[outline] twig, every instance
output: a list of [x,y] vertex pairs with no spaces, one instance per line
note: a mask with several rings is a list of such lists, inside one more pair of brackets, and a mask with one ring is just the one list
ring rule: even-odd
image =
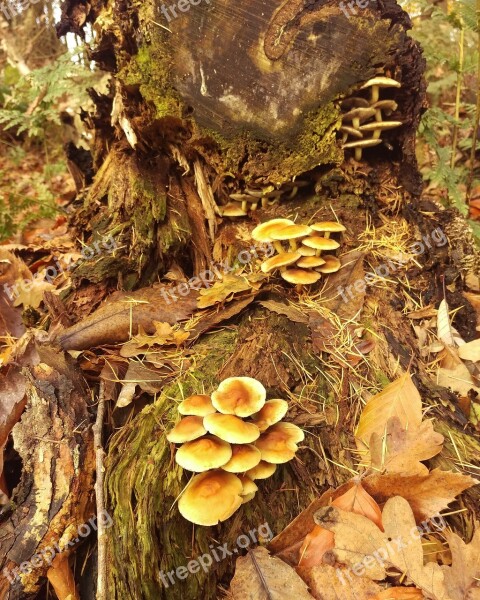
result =
[[94,445],[96,461],[96,479],[95,486],[97,517],[98,551],[98,566],[97,585],[96,600],[106,600],[106,556],[107,552],[106,541],[106,530],[103,516],[105,509],[103,488],[104,482],[104,460],[105,454],[102,443],[102,436],[103,424],[105,413],[104,381],[100,381],[100,386],[96,420],[93,427],[94,439]]

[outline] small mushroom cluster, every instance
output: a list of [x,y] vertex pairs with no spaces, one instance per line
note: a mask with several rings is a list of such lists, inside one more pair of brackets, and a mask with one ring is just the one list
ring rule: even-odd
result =
[[[272,243],[278,254],[271,257],[262,263],[261,270],[265,273],[271,273],[279,269],[282,278],[289,283],[296,284],[298,290],[304,285],[309,285],[318,281],[322,275],[338,271],[341,267],[341,262],[337,257],[330,254],[322,255],[322,252],[336,250],[340,244],[335,240],[330,238],[331,234],[345,231],[345,226],[335,221],[322,221],[309,226],[295,224],[292,220],[285,218],[275,218],[259,225],[252,232],[252,238],[257,241],[265,243]],[[288,243],[288,249],[283,245]]]
[[263,209],[277,203],[283,195],[283,199],[291,199],[295,197],[299,188],[307,186],[309,182],[301,180],[284,183],[278,190],[274,185],[269,185],[258,188],[247,187],[243,193],[234,193],[229,196],[231,200],[227,205],[220,208],[222,216],[231,217],[237,217],[246,216],[248,212],[257,210],[259,203]]
[[[381,132],[399,127],[403,124],[401,121],[383,120],[384,114],[388,116],[399,107],[394,100],[380,99],[380,88],[400,88],[401,84],[393,79],[386,77],[375,77],[364,84],[360,89],[371,88],[370,100],[360,97],[351,97],[343,101],[342,107],[348,111],[342,117],[342,126],[339,131],[343,134],[342,142],[344,148],[353,148],[355,152],[355,160],[361,160],[363,148],[373,147],[381,143]],[[354,141],[348,141],[350,137]]]
[[166,435],[169,442],[182,445],[177,450],[175,460],[184,469],[198,473],[193,477],[179,501],[179,510],[183,517],[195,524],[209,526],[228,519],[240,506],[253,498],[258,488],[254,480],[268,478],[274,473],[278,464],[285,463],[293,459],[298,449],[297,444],[304,439],[304,432],[294,424],[281,421],[288,409],[287,401],[280,399],[266,400],[266,390],[260,382],[250,377],[233,377],[223,380],[212,395],[193,395],[181,402],[177,410],[184,418]]

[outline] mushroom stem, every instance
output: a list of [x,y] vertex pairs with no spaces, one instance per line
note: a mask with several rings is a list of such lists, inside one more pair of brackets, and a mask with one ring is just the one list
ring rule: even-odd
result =
[[293,199],[296,195],[298,191],[298,186],[294,186],[291,192],[287,197],[287,199]]
[[382,114],[381,109],[377,109],[376,112],[375,116],[375,120],[378,122],[382,122]]
[[360,161],[362,157],[362,148],[358,147],[356,148],[355,149],[355,159],[358,161]]
[[243,200],[242,203],[242,209],[246,214],[248,211],[248,204],[247,200]]
[[253,211],[257,210],[258,205],[258,201],[254,202],[253,202],[250,207],[251,211]]
[[372,104],[379,101],[379,93],[380,87],[377,85],[373,85],[371,91],[371,100]]
[[262,208],[266,208],[269,204],[269,201],[267,196],[265,195],[261,197],[261,206]]
[[331,234],[331,232],[329,231],[324,231],[326,232],[322,232],[325,239],[329,239]]
[[297,249],[297,244],[295,239],[291,239],[289,240],[290,250],[292,251],[296,251]]
[[380,139],[381,131],[379,128],[378,130],[374,130],[373,134],[372,139]]
[[281,254],[285,252],[280,241],[276,240],[277,241],[273,241],[273,244],[278,253]]
[[354,129],[359,129],[360,125],[360,118],[358,117],[356,117],[352,119],[352,125]]

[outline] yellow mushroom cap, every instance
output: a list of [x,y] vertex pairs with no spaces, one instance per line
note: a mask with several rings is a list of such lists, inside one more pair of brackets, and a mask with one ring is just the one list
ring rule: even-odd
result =
[[225,206],[221,207],[221,212],[222,216],[231,217],[240,217],[248,215],[242,208],[242,206],[237,203],[229,203]]
[[261,432],[265,431],[270,426],[280,421],[285,415],[288,409],[288,403],[282,399],[273,399],[266,402],[263,408],[257,413],[252,416],[252,420],[258,427]]
[[323,257],[325,260],[325,264],[317,268],[317,272],[318,271],[325,274],[337,272],[341,267],[341,261],[337,257],[330,255],[324,255]]
[[345,143],[342,148],[364,148],[373,147],[379,145],[382,141],[381,139],[377,139],[369,138],[371,139],[366,139],[354,141],[353,142]]
[[192,395],[181,402],[178,407],[178,412],[183,415],[193,415],[203,417],[216,411],[212,404],[210,396],[206,395]]
[[307,285],[312,284],[316,282],[321,278],[320,274],[314,271],[310,271],[302,269],[288,269],[280,273],[281,277],[288,282],[293,284],[302,285]]
[[371,117],[375,116],[376,112],[374,108],[368,107],[369,108],[363,107],[357,107],[359,108],[354,108],[348,112],[341,116],[344,121],[352,121],[355,119],[359,119],[361,122]]
[[312,231],[310,227],[306,225],[299,225],[294,224],[285,226],[281,229],[277,230],[271,234],[273,240],[279,240],[277,241],[295,239],[309,235]]
[[258,486],[254,482],[252,479],[247,476],[243,475],[238,476],[243,486],[242,494],[241,495],[243,500],[242,503],[243,504],[253,499],[253,498],[258,490]]
[[294,458],[295,454],[298,449],[297,442],[302,441],[304,437],[303,431],[296,426],[290,423],[277,423],[271,427],[257,440],[256,445],[259,449],[262,455],[262,460],[272,463],[277,464],[285,463]]
[[305,256],[307,257],[303,257],[296,263],[298,267],[307,269],[314,268],[318,267],[325,264],[325,261],[323,257],[309,256]]
[[277,465],[262,460],[257,466],[253,468],[246,472],[246,475],[253,480],[258,479],[265,479],[273,475],[274,472],[276,471]]
[[263,273],[268,273],[278,268],[292,264],[296,262],[301,256],[300,252],[287,252],[282,254],[276,255],[271,257],[261,264],[261,269]]
[[212,404],[220,413],[227,414],[234,414],[240,417],[247,417],[259,411],[265,403],[266,395],[266,391],[264,387],[260,382],[253,378],[247,377],[230,377],[221,382],[217,390],[212,393]]
[[207,432],[203,424],[203,418],[199,416],[187,416],[180,421],[166,436],[167,440],[172,443],[182,443],[194,440],[206,434]]
[[276,218],[263,223],[254,228],[251,234],[252,238],[257,241],[262,242],[272,242],[273,240],[271,234],[281,229],[288,225],[292,225],[295,223],[291,220],[286,218]]
[[225,441],[210,435],[184,444],[178,449],[175,457],[176,463],[188,471],[201,472],[221,467],[231,459],[232,451],[230,444]]
[[316,250],[333,250],[338,248],[340,244],[334,240],[329,238],[325,238],[318,236],[311,236],[313,237],[308,237],[302,240],[302,244],[308,247],[312,248]]
[[388,77],[380,76],[371,79],[362,85],[360,89],[365,89],[369,87],[375,86],[379,87],[384,88],[388,87],[401,88],[401,83]]
[[335,221],[322,221],[311,225],[310,227],[315,231],[322,232],[342,232],[346,230],[346,227],[340,223]]
[[315,249],[307,247],[302,245],[302,246],[297,249],[297,252],[303,257],[308,257],[315,256]]
[[232,447],[232,457],[227,464],[223,465],[222,469],[234,473],[243,473],[256,466],[257,466],[261,459],[261,453],[253,444],[234,444]]
[[246,422],[234,415],[228,414],[222,414],[216,413],[204,417],[203,423],[208,432],[230,443],[237,444],[250,443],[258,439],[260,432],[258,428],[255,424]]
[[184,518],[193,523],[205,526],[213,526],[229,518],[241,506],[243,499],[242,495],[243,489],[243,484],[237,476],[222,470],[212,470],[193,477],[179,501],[178,506],[180,512]]

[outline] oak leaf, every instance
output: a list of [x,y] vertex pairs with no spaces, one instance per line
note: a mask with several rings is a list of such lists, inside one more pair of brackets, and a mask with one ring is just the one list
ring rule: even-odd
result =
[[363,478],[363,484],[365,488],[379,503],[395,496],[401,496],[408,501],[415,515],[419,520],[430,517],[445,509],[461,492],[479,483],[468,475],[435,469],[429,473],[425,474],[402,475],[397,473],[377,474]]

